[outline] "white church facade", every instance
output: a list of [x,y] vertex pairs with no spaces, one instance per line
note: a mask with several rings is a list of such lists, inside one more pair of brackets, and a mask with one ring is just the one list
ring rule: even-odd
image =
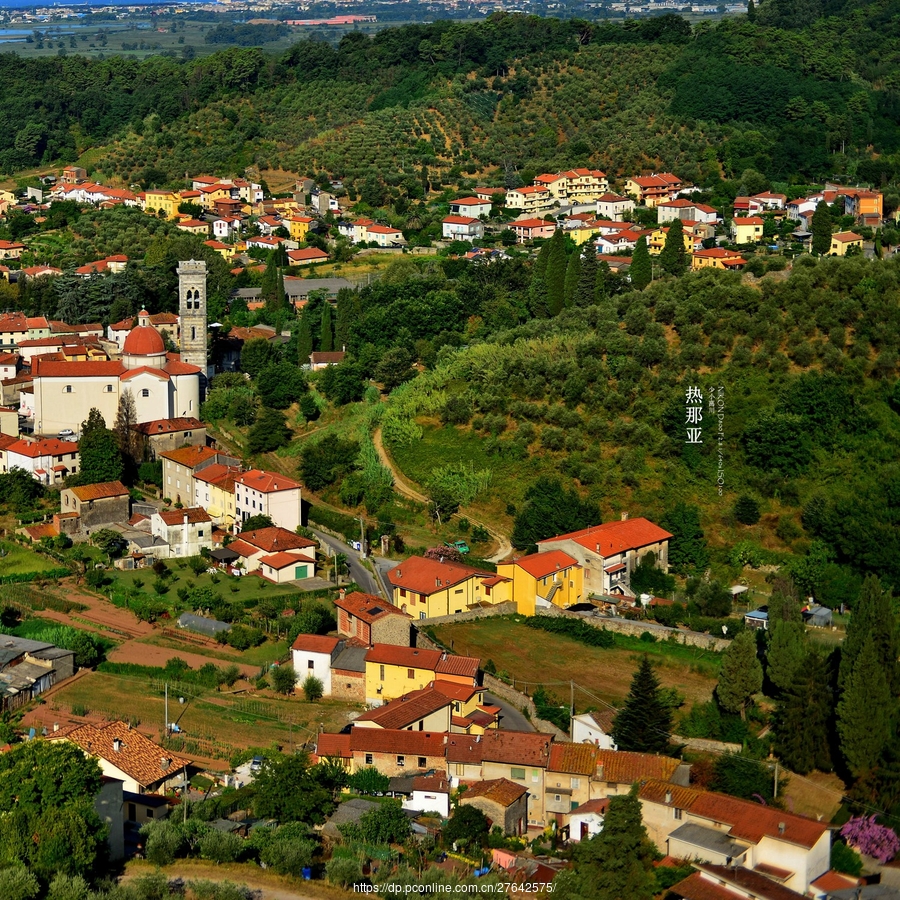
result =
[[138,424],[163,419],[198,416],[206,370],[207,335],[206,322],[206,263],[190,260],[179,267],[179,296],[182,331],[182,353],[167,353],[163,338],[144,309],[139,313],[137,325],[128,332],[120,360],[71,362],[33,357],[32,364],[35,433],[44,435],[55,434],[65,429],[78,430],[92,408],[98,408],[110,428],[115,422],[121,397],[128,390],[134,399]]

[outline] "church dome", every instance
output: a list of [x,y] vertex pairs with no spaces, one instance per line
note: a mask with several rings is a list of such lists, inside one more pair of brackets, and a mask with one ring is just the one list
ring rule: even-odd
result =
[[126,338],[123,347],[123,353],[130,356],[155,356],[166,352],[165,344],[161,334],[151,325],[138,325],[132,329]]

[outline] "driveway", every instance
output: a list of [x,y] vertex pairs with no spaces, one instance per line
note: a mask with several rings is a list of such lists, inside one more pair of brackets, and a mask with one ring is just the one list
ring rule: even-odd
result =
[[369,569],[363,564],[359,552],[355,550],[340,538],[313,528],[312,530],[320,542],[323,548],[327,548],[330,553],[337,552],[345,555],[348,562],[351,577],[363,592],[381,596],[383,593]]
[[508,702],[489,693],[485,693],[485,703],[501,707],[499,727],[503,730],[507,730],[523,732],[534,732],[535,728],[520,710]]

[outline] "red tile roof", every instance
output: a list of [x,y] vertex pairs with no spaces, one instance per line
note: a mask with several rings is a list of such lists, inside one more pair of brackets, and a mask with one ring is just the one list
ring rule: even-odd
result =
[[547,227],[556,228],[556,223],[552,221],[548,221],[535,218],[530,219],[520,220],[511,223],[510,227],[514,229],[518,228],[531,229],[542,227]]
[[454,224],[465,225],[480,224],[480,219],[457,215],[448,215],[442,219],[442,223],[447,224]]
[[477,675],[480,664],[480,658],[444,654],[434,669],[436,675],[448,675],[469,677],[473,679],[477,678]]
[[254,546],[238,538],[232,541],[227,545],[228,549],[233,551],[242,557],[246,558],[251,557],[260,552],[260,548]]
[[287,255],[290,260],[295,262],[306,261],[323,261],[329,259],[329,254],[316,247],[311,247],[296,250],[288,251]]
[[60,362],[42,359],[40,355],[32,358],[32,376],[52,378],[56,377],[63,378],[86,376],[119,377],[127,371],[121,361],[84,361]]
[[72,492],[80,501],[85,502],[122,496],[128,496],[129,492],[127,488],[119,481],[113,481],[111,482],[98,483],[87,485],[77,486],[70,488]]
[[831,235],[832,239],[841,243],[859,241],[863,240],[862,236],[852,232],[842,232]]
[[299,634],[291,646],[293,650],[317,653],[325,653],[330,654],[340,642],[339,638],[331,636],[319,635]]
[[350,749],[355,752],[378,752],[417,756],[443,757],[446,737],[444,733],[368,728],[353,728],[350,734]]
[[573,566],[580,567],[577,561],[562,550],[549,550],[529,555],[516,560],[515,564],[534,577],[541,578],[563,571]]
[[320,757],[334,757],[346,759],[350,759],[352,755],[350,745],[351,734],[340,734],[322,733],[318,735],[316,749],[316,755]]
[[482,735],[482,759],[486,761],[499,762],[545,768],[548,764],[552,740],[552,736],[540,733],[491,730]]
[[373,595],[357,592],[352,592],[342,597],[337,598],[334,602],[337,607],[344,610],[359,619],[369,624],[388,615],[397,615],[412,619],[409,614],[404,612],[389,602]]
[[551,745],[548,769],[557,772],[562,772],[575,775],[583,775],[589,777],[596,774],[596,765],[597,749],[594,745],[581,743],[555,742]]
[[267,493],[300,488],[300,483],[283,475],[258,469],[254,469],[244,473],[237,479],[237,483],[262,493]]
[[387,575],[389,582],[396,587],[407,589],[426,596],[437,592],[476,576],[490,577],[494,574],[455,562],[433,560],[425,557],[412,557],[390,570]]
[[503,807],[509,807],[527,793],[527,788],[523,786],[504,778],[500,778],[475,783],[469,786],[462,795],[461,802],[465,802],[477,798],[483,798],[494,802]]
[[150,421],[133,426],[135,430],[146,435],[167,434],[175,432],[205,428],[205,424],[195,417],[177,417]]
[[605,815],[609,802],[609,798],[601,798],[587,801],[571,811],[570,815],[593,813],[601,815]]
[[475,685],[467,685],[441,680],[437,680],[430,685],[446,697],[453,700],[465,702],[482,689]]
[[35,441],[18,440],[6,448],[8,453],[13,453],[34,459],[43,456],[69,455],[78,453],[78,447],[77,443],[61,441],[57,439],[43,439]]
[[856,887],[860,884],[860,880],[854,877],[831,870],[811,882],[811,887],[816,888],[818,891],[827,893]]
[[240,532],[240,540],[268,553],[274,553],[282,551],[303,549],[317,546],[316,542],[296,534],[286,529],[276,526]]
[[670,757],[642,753],[601,749],[597,751],[597,773],[600,780],[622,784],[629,784],[652,779],[668,783],[678,768],[679,761]]
[[172,526],[183,524],[186,520],[189,524],[197,524],[212,521],[206,510],[201,507],[166,510],[158,513],[160,517],[167,525]]
[[703,877],[700,872],[695,872],[687,878],[676,884],[671,888],[672,895],[687,900],[744,900],[741,895]]
[[763,900],[798,900],[805,896],[771,880],[758,872],[741,866],[727,866],[699,863],[695,866],[709,878],[733,886],[742,898],[748,895]]
[[714,792],[703,792],[677,786],[661,781],[648,781],[641,786],[639,795],[642,800],[662,804],[666,804],[666,792],[673,792],[672,806],[690,810],[691,815],[730,825],[729,835],[757,844],[764,837],[785,841],[809,848],[813,847],[827,830],[827,823],[821,822],[791,813]]
[[734,224],[740,226],[758,225],[760,226],[764,225],[764,221],[761,217],[755,216],[751,216],[749,217],[734,217],[733,220]]
[[308,558],[299,556],[286,552],[279,552],[274,554],[268,555],[260,558],[260,563],[264,564],[269,567],[276,570],[281,570],[293,565],[297,565],[303,562],[309,562]]
[[405,647],[376,643],[369,650],[365,658],[367,663],[381,664],[423,669],[434,671],[442,655],[441,651],[421,648]]
[[429,687],[411,692],[384,705],[364,713],[354,721],[359,722],[372,722],[384,729],[404,729],[418,721],[440,710],[448,707],[451,701],[445,695]]
[[604,557],[612,556],[627,550],[640,548],[647,545],[672,538],[671,534],[643,517],[606,523],[538,542],[538,546],[549,542],[570,539],[589,550],[597,552]]
[[204,461],[215,458],[217,452],[211,448],[200,446],[189,446],[170,451],[161,452],[159,456],[185,466],[191,468]]
[[232,494],[234,493],[234,486],[235,480],[241,471],[240,467],[232,466],[228,466],[219,463],[215,463],[195,473],[193,477],[197,481],[213,485],[220,489]]

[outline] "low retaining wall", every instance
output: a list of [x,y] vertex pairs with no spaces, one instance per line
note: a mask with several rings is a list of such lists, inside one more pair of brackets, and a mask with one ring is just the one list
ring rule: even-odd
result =
[[693,631],[665,626],[654,623],[630,620],[618,617],[608,617],[567,611],[554,606],[536,608],[536,615],[574,618],[599,629],[640,637],[641,633],[648,632],[656,636],[658,640],[667,640],[674,636],[679,643],[717,652],[725,650],[730,644],[731,640]]
[[676,744],[682,744],[689,749],[701,752],[709,752],[722,753],[726,752],[735,753],[739,753],[743,749],[740,744],[704,739],[684,737],[676,734],[672,734],[672,742]]
[[415,624],[424,626],[451,623],[458,623],[505,615],[513,615],[517,613],[517,606],[513,601],[495,605],[496,606],[481,607],[454,614],[443,616],[438,616],[421,620],[417,620]]

